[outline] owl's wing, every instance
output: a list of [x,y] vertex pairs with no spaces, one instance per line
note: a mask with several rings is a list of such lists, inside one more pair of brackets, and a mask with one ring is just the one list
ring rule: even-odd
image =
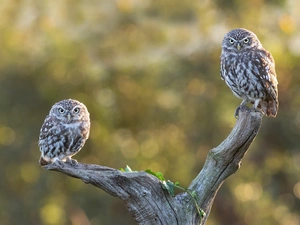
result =
[[222,80],[225,80],[225,74],[222,74],[225,73],[226,70],[224,60],[225,59],[221,58],[220,69],[220,75]]
[[278,82],[276,76],[275,68],[275,64],[274,60],[272,56],[269,52],[265,51],[260,51],[256,54],[260,54],[259,55],[254,61],[256,65],[256,68],[258,68],[258,71],[254,71],[256,74],[260,79],[264,87],[267,91],[271,98],[277,102],[278,95],[278,91],[277,86]]
[[226,59],[223,57],[221,57],[220,73],[221,79],[224,80],[225,80],[225,78],[229,69],[226,63]]
[[45,119],[45,120],[42,126],[40,131],[39,140],[42,140],[46,138],[50,135],[51,135],[52,131],[52,127],[54,126],[54,122],[52,117],[47,116]]

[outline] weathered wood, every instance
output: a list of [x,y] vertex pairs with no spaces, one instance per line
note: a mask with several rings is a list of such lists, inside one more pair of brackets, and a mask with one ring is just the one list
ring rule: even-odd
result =
[[203,168],[198,175],[189,186],[189,190],[195,191],[198,197],[198,205],[206,212],[206,216],[201,220],[197,212],[193,199],[186,193],[180,193],[174,197],[170,196],[168,192],[162,188],[161,182],[155,177],[145,172],[122,172],[118,170],[98,165],[77,163],[79,164],[66,163],[58,161],[44,167],[44,169],[58,171],[72,177],[81,179],[83,182],[91,184],[122,200],[137,223],[141,225],[190,225],[205,224],[215,197],[219,189],[226,178],[236,172],[240,168],[241,161],[250,145],[258,133],[262,120],[262,116],[260,112],[252,111],[246,107],[242,107],[239,112],[239,117],[234,128],[229,135],[220,145],[209,152]]

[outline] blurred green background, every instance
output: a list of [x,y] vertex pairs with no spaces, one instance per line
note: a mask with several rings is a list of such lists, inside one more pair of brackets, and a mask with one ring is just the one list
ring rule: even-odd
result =
[[1,225],[113,225],[117,224],[130,225],[135,223],[120,200],[78,180],[40,168],[38,164],[40,153],[37,145],[39,130],[52,105],[61,99],[72,98],[85,102],[91,114],[92,125],[90,138],[81,152],[74,157],[81,162],[98,164],[116,168],[125,167],[126,163],[134,170],[150,170],[163,172],[166,178],[175,181],[186,187],[201,169],[209,151],[227,137],[235,123],[234,112],[240,102],[220,78],[219,71],[219,58],[221,51],[221,42],[225,33],[234,28],[243,27],[255,32],[263,44],[274,56],[279,83],[280,114],[274,119],[264,117],[260,132],[243,160],[242,168],[224,183],[217,196],[207,225],[300,225],[300,96],[299,92],[300,78],[300,2],[295,0],[261,0],[247,1],[229,0],[205,1],[187,0],[105,0],[13,1],[0,2],[0,217]]

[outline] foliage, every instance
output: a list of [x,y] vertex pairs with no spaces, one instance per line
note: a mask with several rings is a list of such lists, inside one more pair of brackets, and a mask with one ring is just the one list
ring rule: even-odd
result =
[[[198,213],[201,219],[202,218],[205,216],[205,212],[199,207],[197,202],[198,198],[196,192],[182,187],[180,186],[178,181],[175,182],[175,183],[169,180],[166,180],[161,172],[153,172],[152,170],[148,169],[149,170],[145,170],[145,172],[150,174],[154,176],[159,179],[162,185],[162,188],[168,191],[168,192],[173,198],[175,195],[175,188],[177,188],[188,193],[191,197],[193,200]],[[119,169],[123,172],[137,172],[132,170],[127,164],[124,170],[123,168]]]
[[162,187],[163,189],[167,190],[170,195],[174,197],[175,195],[175,188],[177,188],[188,193],[191,197],[193,200],[198,213],[200,217],[201,218],[203,218],[205,216],[205,212],[200,208],[197,202],[199,197],[197,195],[195,191],[184,188],[180,186],[178,181],[175,182],[175,183],[169,180],[166,180],[161,172],[154,172],[149,169],[144,172],[146,172],[156,177],[161,181]]

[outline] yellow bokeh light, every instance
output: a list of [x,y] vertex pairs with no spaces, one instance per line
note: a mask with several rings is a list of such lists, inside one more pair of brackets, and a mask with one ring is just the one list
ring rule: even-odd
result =
[[150,139],[143,141],[140,146],[141,147],[141,151],[142,155],[148,158],[153,158],[159,151],[159,147],[157,143],[154,139]]
[[278,205],[273,211],[274,218],[283,225],[297,225],[299,224],[299,220],[297,215],[290,213],[290,209],[287,206],[283,205]]
[[60,206],[56,204],[50,203],[51,204],[46,204],[45,206],[41,208],[40,213],[41,220],[42,220],[44,224],[49,225],[56,225],[63,224],[64,222],[65,214],[63,210]]
[[134,138],[130,130],[126,129],[119,129],[114,135],[114,139],[116,144],[119,146],[120,150],[124,157],[130,159],[135,158],[138,156],[140,148],[138,143]]
[[21,166],[21,171],[20,171],[22,179],[26,182],[31,183],[35,182],[37,180],[40,173],[39,170],[40,172],[39,168],[35,165],[28,163],[26,163]]
[[127,139],[129,140],[124,140],[121,145],[120,148],[121,151],[124,156],[125,157],[129,159],[136,158],[139,153],[139,147],[138,143],[135,140],[131,139]]
[[188,89],[189,93],[191,93],[193,95],[201,95],[205,90],[205,81],[200,80],[200,79],[195,78],[193,79],[189,82]]
[[296,214],[288,213],[284,215],[282,221],[281,221],[282,223],[280,224],[285,225],[299,225],[300,219],[299,221],[299,216]]
[[278,153],[275,152],[274,154],[266,159],[265,165],[266,165],[265,167],[267,172],[271,174],[275,174],[277,171],[281,170],[284,163],[284,161],[282,159],[282,155]]
[[165,169],[164,165],[157,162],[152,162],[150,163],[148,168],[149,168],[153,171],[159,171],[163,173],[164,173],[166,169]]
[[300,199],[300,180],[299,182],[295,184],[293,190],[296,197]]
[[116,4],[119,10],[123,12],[129,12],[133,9],[134,5],[134,4],[133,0],[120,0],[116,1]]
[[159,95],[157,99],[157,102],[162,108],[167,109],[172,109],[178,106],[181,102],[181,100],[179,95],[173,91],[169,90],[165,91],[162,91]]
[[262,188],[260,184],[256,183],[241,183],[243,184],[239,184],[235,189],[235,192],[234,192],[237,199],[241,201],[250,201],[257,200],[261,197],[262,193]]
[[1,126],[0,124],[0,144],[5,145],[11,145],[15,140],[15,131],[9,127],[5,126]]
[[289,16],[290,15],[285,15],[281,17],[278,22],[280,27],[283,32],[287,33],[291,33],[295,31],[296,27],[296,23],[293,17]]

